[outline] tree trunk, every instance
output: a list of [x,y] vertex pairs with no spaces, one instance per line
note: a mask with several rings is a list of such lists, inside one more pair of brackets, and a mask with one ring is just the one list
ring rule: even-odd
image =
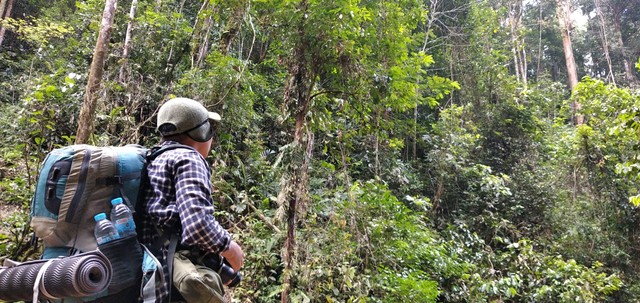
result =
[[[166,78],[169,78],[169,74],[173,71],[175,64],[172,63],[174,51],[175,43],[173,40],[169,42],[171,46],[170,47],[166,62],[165,69]],[[182,0],[180,4],[180,7],[178,12],[181,16],[186,0]],[[185,49],[183,49],[183,51],[178,54],[178,59],[180,58],[185,51]],[[193,38],[193,32],[190,39],[190,42]],[[194,23],[194,28],[197,23],[197,19],[195,24]],[[160,9],[157,5],[156,10]],[[176,64],[179,60],[175,60]],[[175,28],[177,31],[177,24]],[[160,2],[159,0],[158,3]]]
[[7,0],[0,0],[0,19],[3,19],[4,14],[5,10],[5,9],[7,6]]
[[105,4],[101,25],[95,48],[87,82],[84,101],[80,113],[78,121],[78,126],[75,143],[78,144],[86,144],[93,130],[93,121],[95,117],[95,109],[97,101],[99,97],[99,90],[104,70],[103,66],[107,55],[107,51],[110,35],[110,31],[112,27],[117,4],[117,0],[107,0]]
[[572,91],[578,84],[577,69],[573,52],[570,33],[571,33],[572,28],[571,11],[570,0],[557,0],[557,9],[561,33],[567,71],[569,86]]
[[418,106],[416,105],[414,109],[413,124],[413,136],[412,141],[413,139],[412,146],[412,156],[411,160],[417,160],[417,150],[418,130]]
[[129,55],[129,50],[131,46],[131,37],[135,19],[135,16],[137,8],[138,0],[132,0],[129,16],[129,19],[126,32],[125,37],[122,56],[123,62],[120,69],[119,76],[119,82],[124,84],[125,71],[127,67],[127,62]]
[[[306,19],[301,17],[297,32],[299,38],[289,65],[289,80],[285,86],[284,100],[285,104],[296,101],[293,110],[295,114],[295,127],[293,137],[293,145],[300,147],[305,145],[305,139],[304,132],[306,128],[306,117],[309,110],[315,68],[309,66],[308,58],[313,58],[308,54],[310,43],[306,35]],[[309,146],[300,165],[293,164],[290,169],[291,173],[289,183],[291,187],[291,191],[288,195],[287,222],[287,233],[284,252],[285,272],[281,297],[281,303],[289,303],[289,297],[292,286],[292,275],[296,246],[295,234],[298,210],[305,201],[306,188],[308,176]],[[308,0],[302,0],[297,7],[304,17],[309,7]],[[306,143],[312,144],[308,137]]]
[[520,30],[522,22],[522,0],[517,0],[510,5],[509,19],[512,43],[512,52],[514,59],[514,65],[516,77],[519,82],[523,83],[525,88],[527,84],[526,69],[526,56],[523,39],[520,34]]
[[[3,20],[9,18],[11,14],[14,2],[14,0],[8,0],[4,14],[4,18],[2,18]],[[2,45],[4,38],[6,30],[6,28],[2,26],[0,26],[0,46]],[[2,0],[4,1],[6,0]]]
[[[573,52],[570,33],[572,29],[571,12],[571,0],[557,0],[557,9],[563,45],[569,85],[571,91],[573,91],[578,84],[577,69]],[[578,113],[581,108],[581,104],[575,100],[572,100],[571,106],[573,117],[573,121],[575,125],[582,125],[584,120],[582,115]]]
[[[221,36],[220,34],[219,50],[225,55],[229,54],[231,48],[231,44],[235,37],[237,36],[241,29],[245,15],[249,9],[249,8],[240,5],[236,7],[233,15],[228,21],[227,25],[222,31]],[[242,50],[242,46],[238,51],[239,53],[238,58],[242,60],[243,48]]]
[[[612,20],[614,31],[618,41],[617,41],[621,48],[622,55],[624,62],[625,75],[627,80],[629,84],[633,86],[637,84],[637,79],[634,74],[632,60],[630,55],[625,44],[622,34],[621,25],[621,17],[622,11],[628,8],[626,6],[622,7],[616,7],[618,6],[610,8],[612,12]],[[610,5],[615,5],[610,3],[609,1]]]
[[380,154],[380,122],[383,118],[381,113],[378,110],[376,114],[375,127],[375,131],[373,135],[374,151],[374,170],[375,176],[379,177],[381,174]]
[[538,80],[541,72],[540,68],[541,64],[542,52],[542,32],[543,30],[542,25],[543,21],[541,1],[543,0],[539,0],[538,3],[539,10],[538,19],[538,32],[539,30],[538,37],[538,54],[537,59],[536,76],[536,80]]
[[600,37],[602,42],[603,50],[608,67],[608,72],[607,79],[611,78],[611,82],[614,86],[616,85],[615,78],[609,51],[609,45],[606,30],[607,27],[605,21],[603,13],[601,7],[600,0],[594,0],[595,9],[596,15],[598,19],[600,27]]
[[527,68],[528,68],[527,62],[527,58],[526,49],[524,46],[524,41],[522,41],[521,53],[521,63],[522,65],[521,69],[523,72],[522,77],[524,87],[527,88],[528,84]]
[[[193,51],[191,55],[191,61],[192,67],[200,67],[205,57],[208,52],[209,44],[209,36],[213,23],[212,14],[213,9],[211,6],[213,1],[205,0],[202,5],[198,13],[198,17],[194,25],[193,30],[194,44]],[[198,24],[198,21],[202,15],[206,15],[206,17],[202,23],[202,25]]]

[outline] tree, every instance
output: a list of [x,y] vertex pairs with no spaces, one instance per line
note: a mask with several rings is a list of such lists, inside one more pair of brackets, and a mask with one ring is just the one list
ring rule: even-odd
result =
[[608,73],[607,78],[610,78],[612,83],[615,85],[615,77],[610,56],[609,51],[609,44],[607,35],[605,19],[602,11],[601,6],[600,0],[594,0],[596,14],[600,27],[600,35],[602,43],[602,46],[607,63],[608,69]]
[[296,246],[295,230],[298,210],[306,200],[305,193],[307,192],[309,159],[308,148],[303,147],[307,144],[312,144],[312,138],[305,136],[306,120],[310,107],[311,96],[314,82],[316,78],[315,73],[319,62],[312,59],[314,50],[308,35],[306,16],[309,12],[309,1],[302,0],[296,5],[299,12],[297,21],[292,29],[295,33],[294,38],[297,42],[292,52],[288,65],[288,78],[285,87],[283,103],[292,105],[292,112],[295,119],[292,146],[299,152],[305,151],[303,157],[297,159],[304,159],[295,165],[288,181],[291,191],[287,196],[288,203],[287,212],[287,234],[285,242],[285,253],[284,257],[285,267],[289,274],[284,277],[281,303],[288,303],[291,289],[291,272],[293,267],[295,246]]
[[125,74],[125,70],[127,66],[127,61],[129,56],[129,52],[131,45],[132,33],[135,20],[135,16],[138,3],[138,0],[132,0],[130,9],[129,18],[126,31],[124,44],[123,48],[122,55],[123,62],[120,68],[119,77],[119,82],[124,83],[125,79],[124,80]]
[[[557,0],[557,11],[560,28],[568,78],[570,91],[573,91],[578,84],[577,69],[573,52],[571,37],[572,28],[573,30],[571,15],[572,10],[571,7],[571,0]],[[580,125],[584,122],[581,114],[579,114],[581,104],[574,99],[572,103],[573,120],[576,125]]]
[[0,3],[0,19],[3,19],[4,13],[7,6],[7,0],[1,0]]
[[[637,79],[633,67],[633,56],[639,53],[638,47],[635,42],[637,34],[636,28],[640,18],[636,11],[627,8],[640,5],[640,1],[636,0],[625,1],[617,0],[590,0],[581,2],[581,6],[587,15],[592,15],[596,17],[592,20],[598,24],[598,35],[601,41],[602,49],[593,49],[591,56],[595,59],[594,61],[596,70],[605,69],[599,66],[599,57],[604,53],[609,73],[605,76],[610,79],[615,75],[616,78],[614,83],[633,86],[637,84]],[[598,74],[592,74],[591,77],[598,77]]]
[[108,45],[110,36],[110,32],[113,25],[117,3],[117,0],[107,0],[104,9],[100,28],[89,72],[83,105],[82,105],[78,121],[78,126],[76,134],[76,144],[86,144],[93,130],[96,104],[100,96],[99,91],[102,80],[102,76],[104,72],[104,62],[107,56]]
[[[623,21],[629,14],[637,14],[637,11],[633,9],[628,9],[631,7],[637,7],[640,5],[640,1],[635,0],[631,1],[619,0],[606,0],[605,2],[609,8],[613,25],[614,34],[617,40],[622,56],[626,78],[629,84],[633,85],[637,84],[637,79],[634,74],[632,64],[633,61],[629,52],[628,47],[626,42],[628,38],[623,30]],[[627,25],[633,31],[638,31],[634,29],[637,25]]]
[[524,84],[525,89],[527,85],[527,61],[526,50],[522,35],[519,33],[523,30],[522,26],[523,4],[521,0],[517,0],[509,4],[509,21],[512,40],[512,48],[516,78]]
[[[8,2],[6,5],[6,10],[5,7],[5,0],[3,0],[0,4],[0,11],[4,10],[4,18],[1,20],[5,20],[10,17],[12,10],[14,2],[14,0],[8,0]],[[1,24],[0,25],[0,46],[1,46],[4,39],[5,34],[6,30],[6,27]],[[0,17],[2,17],[2,15],[0,12]]]
[[[571,0],[556,0],[558,20],[559,21],[563,47],[565,56],[566,67],[568,76],[569,87],[572,91],[578,83],[577,70],[571,40],[571,33],[573,29],[571,15]],[[580,108],[576,108],[573,110],[577,110]]]
[[192,41],[193,45],[193,52],[191,58],[191,63],[192,67],[201,67],[204,60],[209,51],[209,38],[212,30],[215,5],[212,1],[204,0],[202,5],[198,14],[194,28],[194,40]]
[[[585,90],[585,77],[572,92],[586,118],[581,128],[565,124],[570,115],[563,46],[555,1],[492,0],[488,1],[452,0],[139,1],[131,0],[127,31],[112,31],[112,41],[125,41],[121,48],[110,47],[104,60],[103,87],[98,88],[96,115],[102,121],[91,138],[97,142],[154,144],[153,119],[157,104],[171,95],[189,95],[223,114],[217,145],[211,152],[214,199],[222,224],[233,232],[248,253],[243,272],[247,279],[231,292],[234,300],[245,302],[530,302],[637,302],[640,292],[632,271],[640,265],[634,249],[633,209],[625,197],[639,194],[630,178],[612,175],[614,160],[635,176],[639,166],[634,154],[637,103],[619,103],[595,85]],[[16,40],[0,52],[0,87],[11,86],[11,100],[25,100],[19,105],[0,108],[0,138],[17,138],[10,126],[20,110],[21,132],[27,147],[16,151],[14,141],[0,144],[1,165],[0,202],[17,201],[16,188],[26,193],[29,189],[12,176],[12,164],[42,154],[51,147],[70,143],[82,99],[85,77],[77,75],[88,69],[97,31],[87,16],[98,19],[104,8],[102,1],[29,1],[16,1],[13,15],[26,17],[9,23]],[[570,36],[577,71],[604,78],[612,72],[619,87],[626,85],[621,51],[606,0],[597,0],[602,7],[611,67],[606,60],[593,9],[587,12],[591,32],[571,31]],[[620,29],[630,57],[637,55],[635,12],[631,9],[621,15]],[[632,114],[617,125],[625,140],[611,137],[608,126],[621,109]],[[60,19],[71,30],[43,42]],[[127,100],[126,105],[101,102],[112,99]],[[596,0],[581,0],[580,6],[594,5]],[[623,273],[624,287],[613,272]],[[583,187],[573,193],[574,183]]]

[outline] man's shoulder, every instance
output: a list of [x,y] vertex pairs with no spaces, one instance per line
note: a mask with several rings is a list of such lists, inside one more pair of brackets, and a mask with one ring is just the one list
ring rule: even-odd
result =
[[191,146],[172,141],[166,141],[156,147],[154,152],[156,156],[152,157],[152,162],[158,161],[159,162],[174,163],[186,161],[187,162],[203,162],[206,166],[206,160],[204,160],[197,150],[192,147]]
[[155,157],[170,157],[168,156],[174,157],[177,155],[193,155],[198,153],[193,147],[178,142],[172,141],[165,141],[153,148],[151,152],[157,156]]

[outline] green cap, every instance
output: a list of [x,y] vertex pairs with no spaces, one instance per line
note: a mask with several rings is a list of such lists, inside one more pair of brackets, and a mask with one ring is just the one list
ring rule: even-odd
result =
[[170,136],[191,131],[202,125],[208,120],[219,121],[221,120],[221,116],[217,113],[208,111],[200,102],[187,98],[174,98],[165,102],[159,109],[157,120],[157,130],[161,132],[162,136]]

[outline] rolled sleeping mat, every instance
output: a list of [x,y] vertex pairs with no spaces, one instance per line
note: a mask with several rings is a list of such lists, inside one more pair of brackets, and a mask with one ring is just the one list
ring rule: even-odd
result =
[[112,268],[107,258],[98,250],[67,257],[45,260],[32,261],[19,264],[13,267],[0,269],[0,300],[9,301],[18,301],[45,300],[63,298],[79,298],[93,296],[108,288],[112,275]]

